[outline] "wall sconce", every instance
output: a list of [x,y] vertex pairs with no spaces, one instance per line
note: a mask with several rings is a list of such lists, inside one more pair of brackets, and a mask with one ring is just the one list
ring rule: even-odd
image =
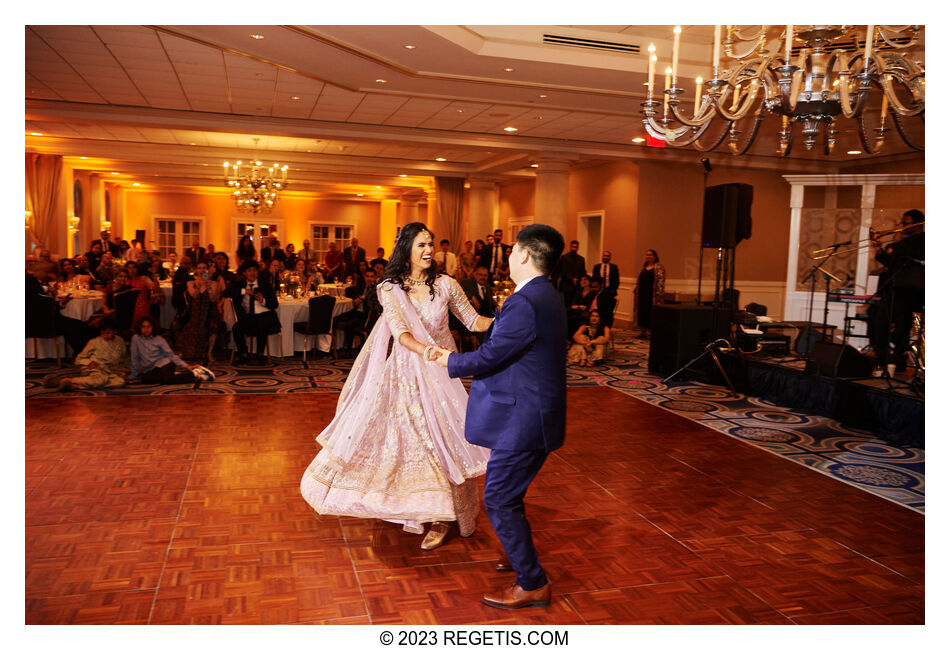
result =
[[25,210],[25,228],[29,230],[32,226],[32,222],[33,214],[31,210]]

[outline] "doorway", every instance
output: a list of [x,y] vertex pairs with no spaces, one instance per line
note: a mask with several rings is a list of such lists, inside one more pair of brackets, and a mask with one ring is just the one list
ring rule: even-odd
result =
[[594,264],[599,263],[601,254],[603,250],[603,230],[604,210],[583,212],[578,213],[578,234],[577,238],[579,245],[578,253],[585,258],[588,274],[592,269]]

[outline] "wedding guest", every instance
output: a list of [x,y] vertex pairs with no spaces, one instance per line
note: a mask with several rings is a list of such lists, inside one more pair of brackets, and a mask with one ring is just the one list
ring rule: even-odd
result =
[[590,367],[600,360],[604,359],[610,339],[610,328],[604,325],[601,321],[600,313],[596,310],[591,310],[589,315],[588,322],[577,329],[573,336],[573,343],[568,351],[567,360],[568,364]]
[[221,297],[219,293],[219,284],[211,279],[207,263],[203,261],[196,264],[195,277],[186,284],[187,307],[180,321],[185,323],[181,328],[176,339],[182,358],[192,360],[202,360],[207,358],[209,364],[214,362],[213,352],[220,319],[218,308],[218,302]]
[[257,252],[253,244],[252,238],[248,235],[244,235],[241,239],[236,254],[236,263],[239,265],[245,261],[250,260],[255,260],[257,257]]
[[116,309],[117,303],[116,298],[120,295],[124,294],[130,291],[139,291],[129,284],[129,273],[124,269],[119,269],[115,274],[112,282],[106,286],[103,292],[103,303],[101,313],[93,316],[90,320],[89,325],[93,327],[98,327],[101,319],[106,317],[116,319],[117,315]]
[[[376,295],[376,287],[377,279],[374,270],[368,269],[364,273],[360,283],[362,287],[358,295],[353,298],[353,309],[334,318],[334,330],[344,330],[344,344],[342,352],[343,357],[351,357],[355,356],[356,351],[353,347],[353,338],[359,334],[364,342],[368,333],[365,329],[369,315],[368,308],[371,308]],[[379,306],[375,299],[375,306]],[[355,284],[353,288],[360,286]]]
[[342,277],[343,265],[343,254],[338,251],[334,242],[330,242],[324,260],[325,273],[327,281],[330,282]]
[[85,323],[79,320],[64,316],[61,311],[71,299],[68,295],[58,299],[55,289],[51,284],[55,279],[54,271],[56,267],[53,263],[42,259],[36,262],[31,273],[26,275],[26,313],[27,319],[48,319],[55,308],[56,312],[54,317],[57,331],[62,333],[73,352],[81,351],[88,339]]
[[81,376],[64,378],[60,380],[53,376],[47,377],[44,381],[44,386],[62,391],[77,389],[118,388],[125,384],[128,372],[126,368],[127,353],[125,340],[117,335],[117,323],[112,317],[105,317],[99,321],[99,335],[89,341],[75,359],[75,364],[80,367]]
[[433,258],[439,266],[440,270],[450,276],[455,277],[458,266],[457,256],[449,250],[451,244],[447,238],[440,241],[440,250],[434,254]]
[[222,252],[215,253],[213,260],[212,277],[213,280],[223,279],[225,289],[234,279],[234,273],[229,270],[229,259],[226,253]]
[[285,267],[289,269],[293,269],[298,257],[296,253],[294,244],[288,243],[285,248],[287,258],[284,262]]
[[275,236],[270,236],[268,240],[268,245],[260,250],[260,261],[266,268],[272,260],[278,260],[282,263],[286,261],[287,257],[285,252],[280,248],[278,238]]
[[272,288],[277,292],[279,292],[282,281],[282,277],[284,269],[282,263],[279,259],[273,258],[265,264],[267,271],[261,275],[261,281],[269,283]]
[[473,242],[467,239],[464,244],[463,250],[458,256],[458,269],[456,277],[459,281],[471,278],[475,265],[475,256],[472,251],[473,247]]
[[246,336],[255,336],[257,345],[256,361],[261,362],[267,336],[271,331],[280,331],[280,322],[277,317],[278,300],[273,288],[269,283],[261,281],[258,277],[259,265],[254,259],[243,262],[239,269],[243,274],[243,278],[235,279],[227,291],[232,300],[237,320],[231,329],[238,355],[233,365],[239,365],[249,362],[248,350]]
[[307,262],[309,269],[309,264],[311,260],[319,261],[316,251],[311,248],[311,244],[308,239],[304,239],[302,247],[297,256]]
[[189,371],[195,368],[198,364],[188,364],[175,354],[163,337],[155,334],[158,328],[157,320],[150,316],[146,316],[135,323],[134,334],[131,341],[131,369],[129,380],[141,379],[142,383],[153,384],[171,384],[196,383],[200,381],[190,372],[176,372],[176,368]]
[[165,281],[169,275],[168,269],[164,267],[159,255],[157,254],[152,254],[148,269],[148,274],[153,281],[156,282]]
[[346,248],[343,252],[343,259],[344,267],[343,272],[345,277],[349,277],[358,270],[357,266],[360,261],[366,261],[366,253],[364,249],[359,246],[359,242],[357,238],[352,238],[350,247]]
[[377,262],[381,262],[385,266],[389,262],[385,257],[385,251],[383,247],[379,247],[376,252],[376,258],[369,261],[368,266],[373,269]]
[[136,302],[133,318],[134,322],[145,316],[150,314],[150,308],[153,291],[158,289],[158,286],[142,273],[142,268],[138,263],[129,261],[125,263],[125,268],[128,273],[130,286],[141,291]]
[[598,310],[601,320],[607,327],[612,327],[613,323],[613,316],[616,305],[616,301],[615,294],[603,286],[602,279],[598,276],[591,277],[591,287],[595,294],[589,310]]
[[103,252],[102,242],[98,240],[95,240],[91,243],[90,250],[85,254],[89,262],[89,267],[90,271],[94,271],[100,263]]
[[189,248],[186,249],[185,254],[192,258],[193,265],[205,259],[206,251],[204,247],[200,246],[197,240],[194,240]]
[[174,274],[177,269],[179,264],[179,260],[177,254],[173,251],[168,254],[168,259],[162,263],[163,267],[166,269],[169,274]]
[[651,316],[653,305],[662,303],[665,287],[665,269],[659,261],[659,257],[656,251],[652,249],[648,249],[645,256],[645,260],[638,278],[636,287],[634,291],[634,303],[637,308],[637,324],[640,330],[637,338],[649,338],[651,322]]
[[67,258],[62,258],[59,263],[60,272],[57,278],[59,287],[68,289],[77,288],[86,288],[88,285],[88,279],[84,276],[77,274],[74,260]]
[[115,273],[118,268],[115,264],[113,256],[111,252],[107,251],[102,254],[100,263],[93,272],[96,278],[98,284],[107,285],[111,283]]
[[191,272],[192,264],[192,260],[190,256],[186,255],[181,258],[180,263],[172,278],[172,304],[180,321],[181,314],[185,311],[187,305],[187,301],[185,296],[187,283],[192,279]]
[[[619,270],[616,264],[610,262],[612,255],[610,251],[606,250],[602,252],[602,259],[601,263],[594,265],[591,276],[600,278],[604,290],[616,297],[620,282]],[[602,315],[606,321],[606,314],[602,314]]]

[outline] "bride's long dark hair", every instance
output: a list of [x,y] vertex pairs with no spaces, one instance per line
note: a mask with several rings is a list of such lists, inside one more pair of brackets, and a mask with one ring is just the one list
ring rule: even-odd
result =
[[[429,233],[434,238],[433,233],[422,222],[411,222],[401,228],[396,240],[388,263],[385,268],[385,281],[400,286],[404,291],[409,292],[410,288],[405,282],[404,278],[412,272],[411,257],[413,241],[420,232],[424,231]],[[434,283],[438,275],[436,265],[433,260],[428,269],[425,284],[429,286],[431,300],[435,295]]]

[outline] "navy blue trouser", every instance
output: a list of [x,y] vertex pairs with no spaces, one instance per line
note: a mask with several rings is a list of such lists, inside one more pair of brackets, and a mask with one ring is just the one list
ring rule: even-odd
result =
[[530,526],[525,515],[524,498],[530,484],[544,463],[548,454],[547,450],[505,450],[493,449],[487,465],[484,493],[484,502],[489,519],[516,575],[518,584],[525,590],[539,589],[547,583],[546,575],[540,565],[531,535]]

